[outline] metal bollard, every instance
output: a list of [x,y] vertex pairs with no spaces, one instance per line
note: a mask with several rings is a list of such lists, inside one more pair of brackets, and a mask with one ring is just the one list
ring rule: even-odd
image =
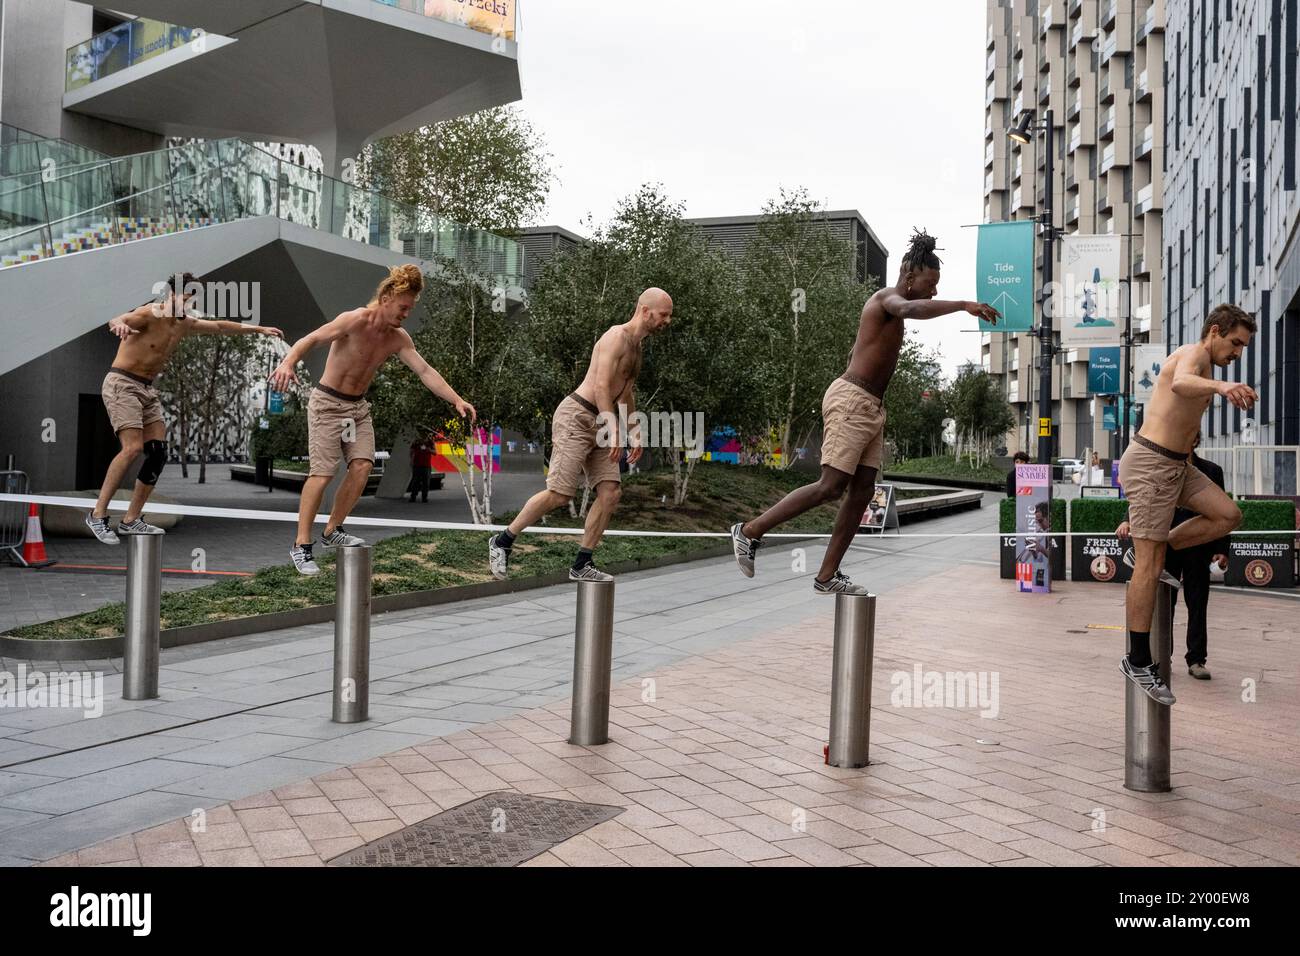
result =
[[371,547],[367,545],[339,548],[337,555],[336,602],[333,704],[332,721],[338,723],[354,723],[368,721],[370,632],[372,573]]
[[615,582],[580,581],[578,585],[575,637],[574,672],[572,694],[570,743],[577,745],[600,745],[608,742],[609,711],[612,657]]
[[123,700],[151,700],[159,697],[161,564],[163,536],[159,534],[127,535],[128,547],[123,665]]
[[[1166,792],[1170,790],[1170,729],[1171,707],[1160,704],[1150,698],[1134,682],[1126,680],[1125,725],[1125,788],[1140,792]],[[1172,633],[1172,602],[1176,592],[1168,583],[1158,582],[1150,640],[1152,658],[1157,664],[1162,677],[1168,685],[1171,679]]]
[[830,730],[826,762],[835,767],[854,768],[867,766],[869,762],[869,737],[876,595],[837,594],[836,598]]

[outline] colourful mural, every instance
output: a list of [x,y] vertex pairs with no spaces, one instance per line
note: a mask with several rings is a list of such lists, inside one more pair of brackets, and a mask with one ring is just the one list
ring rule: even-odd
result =
[[[490,460],[492,473],[498,473],[501,469],[500,461],[502,436],[500,428],[496,428],[490,436],[484,428],[475,429],[470,446],[473,467],[486,470],[486,464]],[[453,445],[442,433],[435,437],[435,453],[433,457],[433,468],[439,472],[450,473],[460,470],[453,459],[470,460],[463,445]]]

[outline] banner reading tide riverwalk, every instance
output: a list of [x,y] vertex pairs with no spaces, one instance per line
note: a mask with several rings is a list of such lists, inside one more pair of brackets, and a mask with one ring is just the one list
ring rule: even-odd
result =
[[1027,331],[1033,327],[1034,305],[1034,221],[1028,221],[980,224],[977,253],[977,294],[979,301],[991,305],[999,311],[1002,317],[995,326],[980,319],[980,331],[1004,332]]

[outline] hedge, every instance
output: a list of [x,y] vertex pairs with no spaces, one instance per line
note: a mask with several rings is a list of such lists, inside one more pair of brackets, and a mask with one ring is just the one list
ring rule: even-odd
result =
[[[1014,534],[1017,530],[1016,525],[1015,498],[1004,498],[1000,501],[999,520],[999,531],[1003,534]],[[1062,498],[1052,498],[1052,525],[1054,533],[1064,533],[1066,529],[1066,501]]]
[[[1076,499],[1070,502],[1071,530],[1076,532],[1095,533],[1110,533],[1127,518],[1128,501],[1120,499]],[[1243,516],[1240,531],[1290,530],[1295,528],[1295,508],[1289,501],[1242,500],[1237,502]]]

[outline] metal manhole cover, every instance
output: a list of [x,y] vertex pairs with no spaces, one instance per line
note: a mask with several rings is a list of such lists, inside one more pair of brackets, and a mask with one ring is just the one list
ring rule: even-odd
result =
[[480,797],[329,860],[330,866],[397,867],[442,867],[515,866],[624,811],[622,807],[588,804],[532,796],[509,791],[503,791]]

